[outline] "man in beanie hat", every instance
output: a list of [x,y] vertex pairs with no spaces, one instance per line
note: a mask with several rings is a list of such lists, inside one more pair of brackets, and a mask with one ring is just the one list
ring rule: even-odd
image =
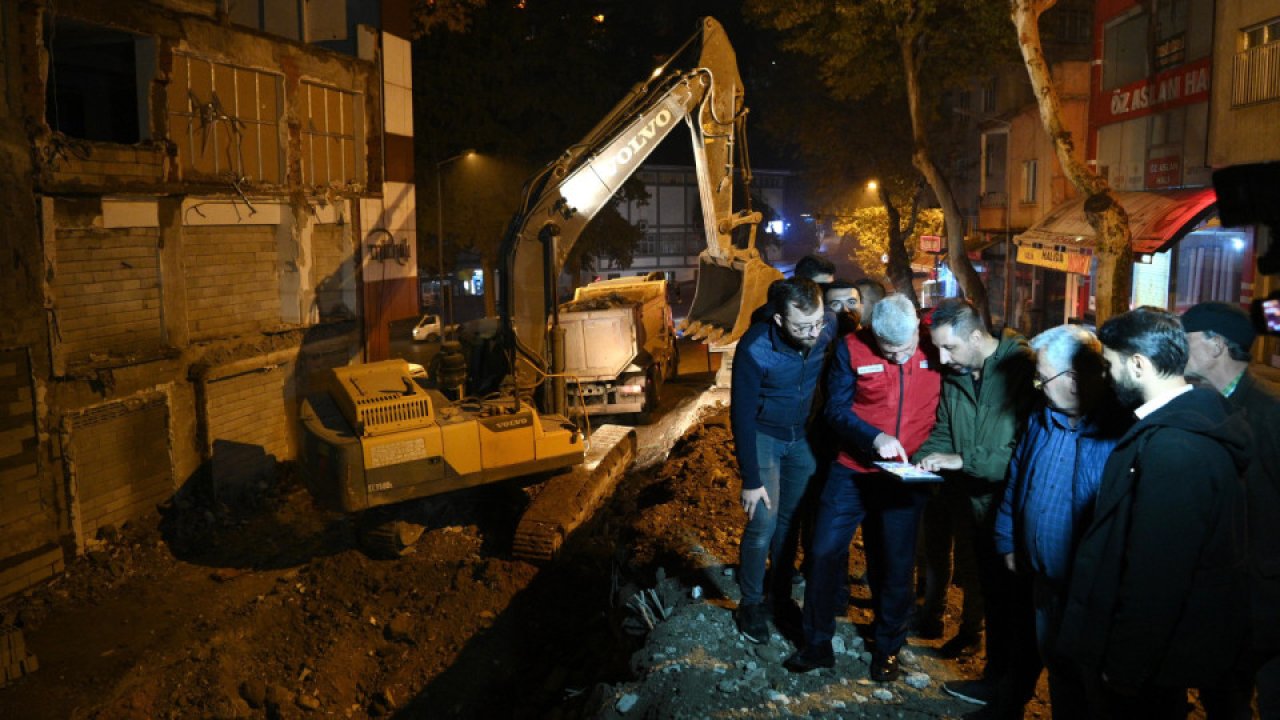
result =
[[[1189,354],[1186,375],[1206,382],[1226,397],[1229,403],[1244,414],[1253,432],[1252,462],[1245,476],[1248,515],[1252,654],[1250,668],[1255,669],[1259,711],[1262,717],[1280,717],[1280,628],[1274,620],[1280,616],[1280,501],[1280,391],[1249,370],[1250,348],[1255,338],[1255,331],[1247,313],[1239,306],[1217,302],[1205,302],[1192,306],[1181,317],[1188,338]],[[1248,708],[1248,694],[1236,698],[1239,706]]]

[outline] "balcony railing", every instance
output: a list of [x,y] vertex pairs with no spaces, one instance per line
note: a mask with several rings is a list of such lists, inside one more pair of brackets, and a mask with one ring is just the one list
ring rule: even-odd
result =
[[1236,54],[1233,65],[1232,107],[1237,107],[1270,100],[1280,99],[1280,42],[1273,42],[1247,49]]

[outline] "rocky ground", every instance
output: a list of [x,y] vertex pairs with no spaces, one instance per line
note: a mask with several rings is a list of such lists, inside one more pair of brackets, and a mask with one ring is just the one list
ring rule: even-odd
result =
[[[959,717],[971,709],[940,691],[943,680],[976,676],[981,658],[939,659],[936,641],[910,641],[904,681],[871,685],[858,629],[870,621],[865,586],[855,584],[849,619],[838,628],[842,647],[835,669],[794,676],[780,666],[794,646],[777,634],[765,646],[744,642],[732,625],[736,589],[731,570],[742,520],[725,409],[711,404],[674,445],[655,439],[603,511],[568,542],[560,558],[542,567],[511,559],[508,549],[517,517],[539,486],[487,487],[424,503],[413,511],[429,528],[412,553],[393,560],[374,560],[359,550],[351,520],[317,510],[288,468],[250,507],[219,507],[196,502],[174,503],[159,520],[121,528],[47,586],[0,604],[0,621],[21,627],[40,669],[0,691],[0,717],[26,719],[420,717],[674,718],[798,716],[888,718]],[[691,416],[711,377],[707,372],[674,382],[667,418]],[[1038,699],[1027,717],[1048,717],[1047,707]],[[861,575],[860,553],[854,552],[850,575]]]

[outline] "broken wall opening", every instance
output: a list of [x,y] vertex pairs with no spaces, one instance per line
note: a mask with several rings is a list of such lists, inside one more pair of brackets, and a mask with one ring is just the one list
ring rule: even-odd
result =
[[154,39],[85,22],[52,16],[45,23],[44,42],[50,56],[49,74],[46,84],[46,122],[51,129],[79,139],[131,144],[150,138],[148,103],[149,84],[154,74],[155,54]]

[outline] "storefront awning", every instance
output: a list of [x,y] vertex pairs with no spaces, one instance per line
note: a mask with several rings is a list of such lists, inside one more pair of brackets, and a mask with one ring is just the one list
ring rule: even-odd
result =
[[[1215,210],[1216,196],[1212,188],[1201,189],[1133,192],[1113,191],[1120,203],[1128,213],[1134,254],[1152,253],[1160,251],[1192,230]],[[1029,252],[1025,261],[1023,249],[1056,253],[1091,253],[1095,244],[1094,231],[1087,222],[1083,207],[1086,197],[1080,196],[1060,204],[1024,233],[1017,235],[1014,240],[1019,246],[1018,261],[1034,264],[1046,264],[1036,261],[1037,252]]]

